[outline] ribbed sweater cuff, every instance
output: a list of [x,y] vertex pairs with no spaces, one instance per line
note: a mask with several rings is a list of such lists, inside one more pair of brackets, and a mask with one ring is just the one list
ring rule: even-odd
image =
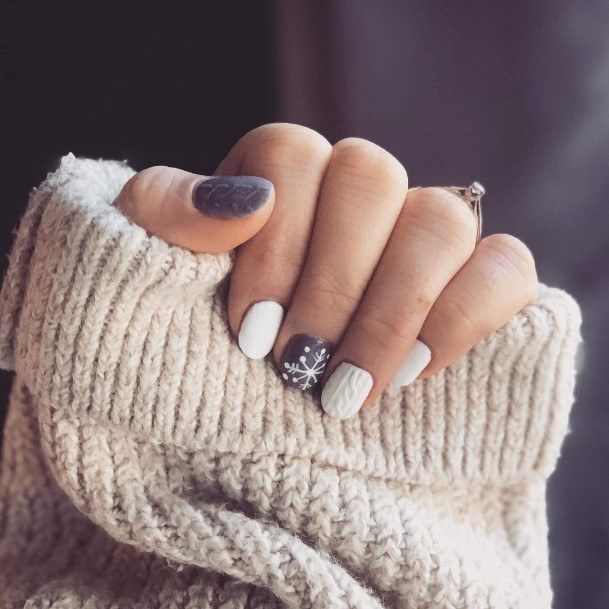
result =
[[410,483],[439,484],[460,479],[507,484],[529,476],[546,476],[553,468],[567,424],[573,394],[575,349],[579,341],[579,310],[572,298],[562,291],[541,286],[538,302],[518,314],[513,320],[439,375],[406,388],[389,387],[377,403],[343,423],[324,416],[316,399],[283,386],[270,361],[249,361],[242,355],[229,332],[225,319],[223,281],[230,269],[231,255],[199,255],[166,244],[130,222],[111,204],[133,170],[120,162],[77,159],[71,154],[63,158],[60,168],[32,193],[18,232],[0,298],[0,366],[17,370],[48,415],[42,418],[51,427],[66,419],[127,434],[136,442],[183,453],[298,455],[334,467]]

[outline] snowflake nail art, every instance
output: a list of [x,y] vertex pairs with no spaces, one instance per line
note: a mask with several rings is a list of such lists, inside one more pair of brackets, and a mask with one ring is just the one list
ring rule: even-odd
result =
[[280,373],[286,384],[304,391],[312,389],[320,380],[331,353],[332,343],[306,334],[297,334],[290,340],[283,353],[280,366]]

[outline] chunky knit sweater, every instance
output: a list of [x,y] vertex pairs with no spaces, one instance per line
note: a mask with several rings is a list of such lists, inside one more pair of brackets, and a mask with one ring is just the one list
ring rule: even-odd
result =
[[391,385],[376,403],[345,422],[325,416],[316,398],[284,386],[271,361],[246,359],[226,326],[225,295],[232,255],[194,254],[152,237],[124,217],[112,202],[133,172],[125,163],[74,158],[70,153],[33,193],[17,234],[0,298],[0,366],[16,372],[5,429],[0,475],[0,608],[207,608],[379,609],[384,608],[549,608],[550,602],[544,484],[555,466],[573,397],[575,349],[579,341],[579,311],[573,300],[562,291],[541,286],[538,301],[443,372],[404,389]]

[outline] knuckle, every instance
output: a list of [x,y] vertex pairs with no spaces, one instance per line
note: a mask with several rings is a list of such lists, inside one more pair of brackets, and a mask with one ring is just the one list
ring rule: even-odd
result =
[[302,269],[304,262],[304,254],[288,244],[275,240],[268,239],[258,247],[253,255],[254,259],[254,268],[258,269],[261,277],[271,278],[278,277],[282,277],[288,274],[294,277],[298,277]]
[[376,308],[367,307],[361,310],[353,321],[353,330],[358,334],[362,334],[369,339],[387,345],[388,341],[393,345],[409,345],[418,333],[417,321],[418,317],[411,311],[401,308],[389,311],[380,310]]
[[434,316],[441,323],[442,327],[451,328],[459,328],[461,335],[470,336],[482,336],[490,334],[495,329],[489,319],[489,315],[481,315],[479,308],[472,301],[469,294],[457,294],[452,298],[444,301]]
[[537,288],[537,276],[534,258],[528,247],[520,239],[508,234],[496,234],[485,238],[481,242],[487,257],[496,265],[511,277],[526,293],[527,297],[532,298]]
[[472,210],[460,197],[443,188],[429,187],[414,191],[408,196],[407,205],[410,220],[414,222],[416,226],[427,234],[461,251],[467,251],[471,254],[474,248],[477,230],[477,220]]
[[390,182],[403,184],[407,182],[407,174],[403,165],[391,154],[380,146],[364,139],[352,137],[341,140],[334,146],[333,155],[334,160],[339,163],[342,169],[357,177],[373,177],[380,181],[386,180]]
[[258,128],[248,133],[245,137],[247,141],[246,148],[247,152],[254,155],[259,163],[292,167],[297,167],[310,164],[327,158],[331,155],[332,147],[328,140],[316,131],[303,126],[287,123],[272,123]]
[[327,316],[329,311],[332,311],[334,316],[341,317],[350,314],[356,308],[359,303],[361,292],[355,284],[347,279],[342,280],[338,279],[335,273],[317,269],[314,278],[304,277],[304,283],[309,286],[307,290],[307,302],[309,307],[317,314]]

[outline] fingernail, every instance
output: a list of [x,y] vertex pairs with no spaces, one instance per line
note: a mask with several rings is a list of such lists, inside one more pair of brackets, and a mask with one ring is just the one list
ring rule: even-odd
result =
[[349,418],[358,412],[369,394],[373,384],[373,379],[370,373],[352,364],[343,362],[336,368],[327,381],[322,391],[321,400],[324,411],[331,417],[343,420]]
[[426,367],[430,362],[432,355],[430,350],[421,340],[416,340],[414,346],[404,362],[397,371],[393,379],[392,383],[402,386],[406,386],[412,383]]
[[267,202],[273,191],[273,184],[264,178],[252,176],[219,176],[203,180],[193,189],[193,203],[196,209],[208,216],[218,218],[239,218],[253,213]]
[[239,346],[244,354],[251,359],[262,359],[272,350],[284,316],[284,308],[275,301],[262,301],[252,305],[243,319],[239,332],[238,339]]
[[306,334],[297,334],[291,338],[283,352],[280,362],[280,373],[286,384],[304,391],[313,389],[320,380],[331,353],[332,343],[328,341]]

